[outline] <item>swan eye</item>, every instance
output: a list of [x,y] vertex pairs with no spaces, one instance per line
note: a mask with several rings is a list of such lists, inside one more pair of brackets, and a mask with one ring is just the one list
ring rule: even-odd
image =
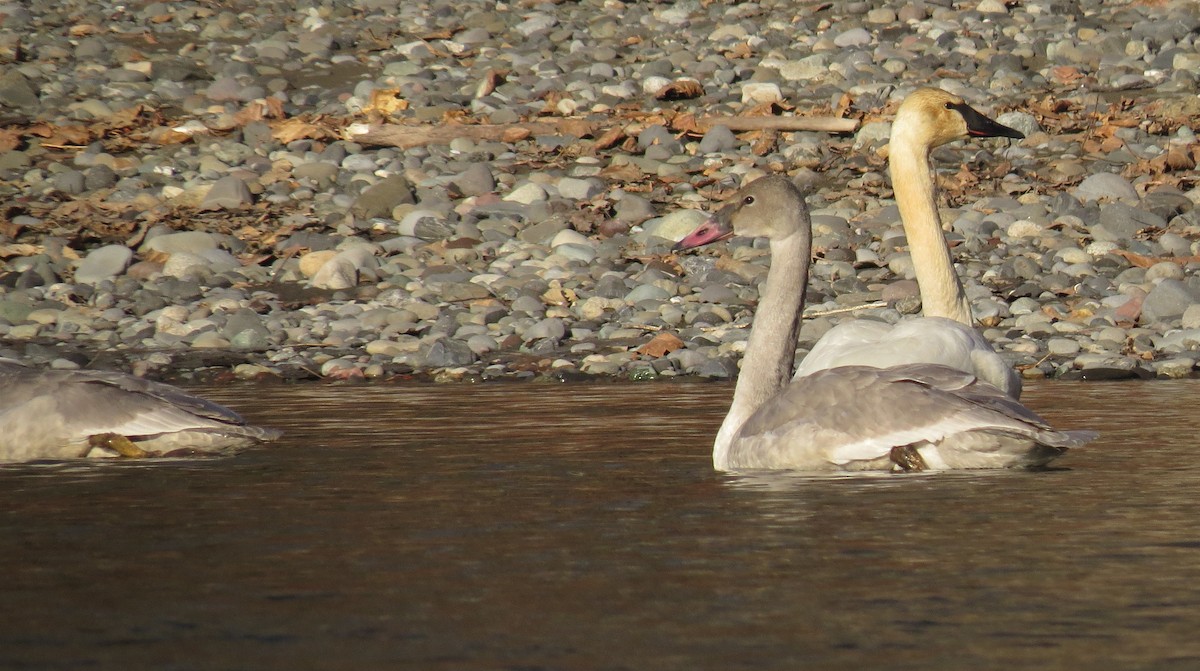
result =
[[948,110],[953,110],[955,107],[953,103],[949,102],[948,102],[943,106]]
[[755,201],[755,196],[749,195],[744,197],[743,204],[748,206],[753,205]]

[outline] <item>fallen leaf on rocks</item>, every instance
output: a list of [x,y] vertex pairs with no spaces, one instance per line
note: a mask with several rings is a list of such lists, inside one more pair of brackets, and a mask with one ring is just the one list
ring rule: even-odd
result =
[[476,98],[481,98],[490,94],[501,84],[505,82],[510,70],[489,69],[485,74],[483,79],[477,89],[475,95]]
[[553,281],[548,290],[541,295],[542,300],[545,304],[563,306],[571,305],[577,301],[577,296],[573,289],[563,289],[557,281]]
[[1163,262],[1171,262],[1179,264],[1200,263],[1200,256],[1166,257],[1156,257],[1143,255],[1125,250],[1113,250],[1112,253],[1122,257],[1129,261],[1132,265],[1142,268],[1148,268]]
[[272,97],[254,100],[233,116],[237,125],[241,126],[251,122],[270,118],[281,119],[285,117],[282,100]]
[[69,27],[68,32],[71,37],[83,37],[96,34],[103,32],[99,26],[92,24],[76,24]]
[[45,123],[40,123],[26,129],[28,134],[43,138],[42,146],[74,146],[85,145],[91,142],[93,136],[85,127],[76,125],[56,125]]
[[332,136],[328,130],[299,118],[292,118],[275,125],[272,130],[272,136],[284,144],[303,139],[319,139]]
[[620,127],[613,127],[604,132],[593,144],[593,148],[598,151],[608,149],[619,143],[627,137],[624,128]]
[[684,78],[677,80],[659,89],[655,94],[656,99],[661,100],[678,100],[694,98],[702,96],[704,92],[703,86],[697,80]]
[[409,102],[405,99],[400,97],[400,90],[397,88],[373,89],[369,101],[363,111],[367,113],[375,113],[386,116],[390,116],[397,112],[409,109]]
[[754,141],[751,148],[752,153],[758,156],[765,156],[774,152],[777,145],[778,135],[775,131],[769,130],[764,130],[757,133],[758,137]]
[[647,357],[658,358],[683,347],[684,343],[680,338],[671,333],[663,332],[658,334],[648,342],[637,349],[637,353]]
[[754,55],[754,51],[748,42],[740,42],[724,52],[725,57],[729,59],[741,59],[750,58]]
[[22,243],[12,243],[10,244],[0,245],[0,258],[15,256],[25,257],[35,255],[41,253],[44,249],[41,245],[37,245]]
[[19,130],[8,128],[0,128],[0,152],[7,152],[15,149],[21,145],[21,134]]

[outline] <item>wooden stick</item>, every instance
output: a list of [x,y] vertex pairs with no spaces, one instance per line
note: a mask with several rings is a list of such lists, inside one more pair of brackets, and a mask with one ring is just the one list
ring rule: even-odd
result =
[[733,116],[705,116],[697,119],[697,124],[701,130],[706,131],[712,127],[722,125],[734,131],[774,130],[783,131],[853,132],[858,126],[858,120],[832,117],[798,117],[764,116],[747,117]]
[[[421,125],[357,124],[347,127],[345,136],[352,141],[367,144],[408,148],[430,144],[447,144],[454,139],[462,137],[478,140],[515,142],[537,134],[571,135],[578,137],[598,137],[605,129],[618,124],[596,122],[579,119],[559,119],[555,120],[497,124],[459,124]],[[760,130],[795,131],[853,132],[859,124],[856,120],[828,117],[773,117],[706,116],[696,120],[697,127],[702,131],[722,125],[734,131],[751,131]]]
[[447,144],[457,138],[468,138],[475,140],[519,141],[536,134],[572,135],[582,137],[594,135],[602,124],[576,119],[564,119],[547,122],[523,122],[503,124],[458,124],[424,125],[353,125],[345,129],[349,140],[360,143],[408,148],[430,144]]

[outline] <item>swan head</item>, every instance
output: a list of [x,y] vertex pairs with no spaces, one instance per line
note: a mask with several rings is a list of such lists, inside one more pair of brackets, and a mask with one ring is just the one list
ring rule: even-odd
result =
[[758,179],[735,192],[703,223],[673,246],[673,251],[680,251],[702,246],[736,235],[750,237],[765,237],[772,240],[785,238],[798,232],[810,225],[803,193],[791,180],[781,175],[773,175]]
[[947,143],[972,137],[1003,137],[1023,139],[1024,135],[1019,131],[999,123],[977,111],[958,96],[937,88],[920,88],[909,95],[901,104],[892,127],[892,142],[903,139],[931,149]]

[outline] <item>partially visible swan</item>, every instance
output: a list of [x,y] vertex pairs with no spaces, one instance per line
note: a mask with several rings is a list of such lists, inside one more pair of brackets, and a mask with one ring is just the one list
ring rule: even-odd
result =
[[938,363],[969,372],[993,384],[1015,398],[1020,398],[1020,379],[1011,366],[1000,357],[974,327],[969,301],[955,272],[937,206],[936,184],[929,153],[940,145],[970,137],[1024,137],[1020,132],[996,122],[967,105],[961,98],[934,87],[915,90],[902,103],[893,123],[889,147],[889,168],[922,299],[922,312],[926,319],[904,320],[894,326],[866,319],[843,322],[828,332],[801,362],[795,377],[802,377],[824,369],[845,365],[891,366],[906,363]]
[[1046,422],[999,389],[969,373],[945,365],[911,363],[892,367],[843,366],[822,370],[790,382],[811,258],[811,224],[802,193],[788,178],[773,175],[754,182],[738,191],[707,221],[677,244],[676,249],[694,248],[735,234],[768,238],[772,263],[765,281],[730,408],[714,442],[713,466],[720,471],[743,469],[848,470],[902,470],[994,468],[1044,465],[1067,450],[1095,437],[1091,432],[1053,430]]
[[89,456],[160,456],[171,453],[222,452],[277,438],[280,431],[247,425],[234,411],[173,387],[116,372],[76,370],[38,370],[8,358],[0,358],[0,461],[75,458]]

